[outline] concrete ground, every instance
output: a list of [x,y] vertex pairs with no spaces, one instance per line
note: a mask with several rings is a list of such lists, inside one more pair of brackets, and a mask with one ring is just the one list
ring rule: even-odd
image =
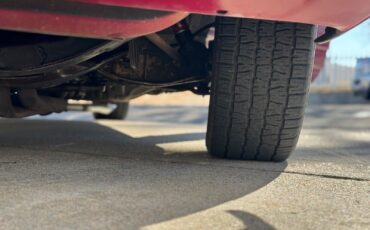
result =
[[370,229],[370,104],[359,103],[351,104],[332,103],[314,97],[308,109],[303,131],[296,152],[287,162],[277,163],[240,162],[211,158],[206,152],[204,144],[207,110],[206,106],[187,106],[133,105],[127,122],[105,121],[93,122],[90,114],[72,113],[25,120],[0,120],[0,229],[246,229]]

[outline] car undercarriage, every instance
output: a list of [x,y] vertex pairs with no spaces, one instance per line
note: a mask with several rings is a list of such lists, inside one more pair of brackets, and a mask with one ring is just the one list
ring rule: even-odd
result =
[[23,117],[38,114],[47,114],[66,110],[68,99],[91,101],[95,104],[114,103],[123,103],[144,94],[156,94],[164,92],[173,92],[189,90],[200,95],[209,94],[210,70],[209,58],[212,56],[211,51],[212,42],[205,44],[206,39],[213,24],[212,21],[205,25],[195,25],[200,29],[192,33],[185,19],[167,30],[146,36],[133,39],[111,41],[103,40],[5,31],[1,31],[2,43],[0,55],[0,93],[3,99],[0,105],[0,117]]

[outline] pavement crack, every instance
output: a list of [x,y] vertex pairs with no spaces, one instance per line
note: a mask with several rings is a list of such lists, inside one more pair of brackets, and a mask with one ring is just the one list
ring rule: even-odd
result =
[[0,162],[0,166],[2,164],[15,164],[18,162],[14,161],[3,161],[5,162]]
[[370,181],[370,179],[362,178],[351,177],[341,176],[332,175],[322,174],[307,173],[301,172],[287,171],[283,171],[283,173],[292,174],[302,175],[306,176],[310,176],[323,178],[334,179],[345,180],[362,181]]
[[[193,162],[179,161],[175,161],[171,160],[171,161],[166,160],[154,159],[146,159],[149,161],[156,161],[169,163],[182,164],[202,165],[203,166],[213,166],[217,167],[232,168],[248,170],[254,171],[269,172],[300,175],[315,177],[331,179],[345,180],[362,181],[370,181],[370,179],[364,178],[352,177],[340,176],[324,174],[307,173],[303,172],[287,171],[262,169],[252,168],[245,167],[233,166],[228,165],[228,166],[223,165],[211,164],[203,162]],[[131,158],[133,159],[131,160],[139,160],[137,159]]]

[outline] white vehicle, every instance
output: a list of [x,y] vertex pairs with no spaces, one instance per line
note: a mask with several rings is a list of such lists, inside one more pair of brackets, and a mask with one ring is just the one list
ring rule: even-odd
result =
[[370,100],[370,58],[360,58],[358,59],[357,59],[355,76],[352,84],[352,88],[354,95],[359,96],[361,96],[368,100]]

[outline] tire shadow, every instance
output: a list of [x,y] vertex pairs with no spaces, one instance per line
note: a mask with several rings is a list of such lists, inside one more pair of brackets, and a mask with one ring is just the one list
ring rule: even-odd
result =
[[234,210],[229,210],[228,213],[240,220],[241,220],[248,229],[249,230],[261,230],[259,229],[268,230],[275,230],[276,228],[263,220],[255,215],[252,214],[244,211]]
[[[39,226],[70,227],[100,228],[98,227],[134,229],[186,216],[245,196],[265,186],[278,177],[287,166],[287,162],[277,163],[239,162],[212,158],[205,152],[205,148],[193,147],[192,143],[204,142],[205,133],[200,132],[161,134],[163,127],[154,125],[149,129],[158,129],[158,134],[136,138],[129,135],[125,130],[125,124],[113,123],[108,126],[89,122],[75,122],[32,120],[0,120],[0,162],[14,162],[14,164],[0,165],[0,190],[7,184],[6,190],[0,191],[0,208],[9,207],[2,215],[8,224],[22,228],[24,223],[30,228]],[[253,214],[231,211],[229,213],[242,220],[248,227],[255,229],[262,226],[266,229],[274,228]],[[169,153],[158,144],[183,143],[185,147],[181,150]],[[119,130],[110,128],[116,124],[122,126]],[[16,191],[16,194],[4,191]]]

